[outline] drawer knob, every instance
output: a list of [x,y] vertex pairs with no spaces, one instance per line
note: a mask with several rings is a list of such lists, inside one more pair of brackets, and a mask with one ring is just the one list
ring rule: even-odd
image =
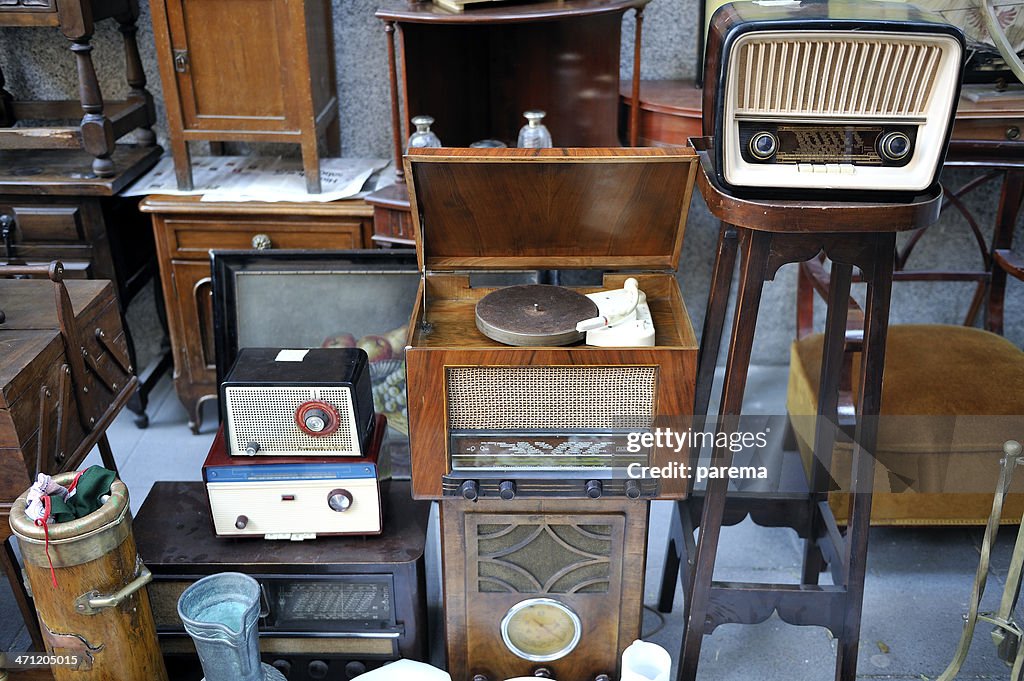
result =
[[1006,132],[1006,138],[1009,140],[1018,140],[1021,135],[1021,129],[1017,126],[1013,126],[1008,128]]
[[251,242],[252,248],[256,250],[266,250],[272,248],[272,242],[270,237],[266,234],[261,233],[253,236]]

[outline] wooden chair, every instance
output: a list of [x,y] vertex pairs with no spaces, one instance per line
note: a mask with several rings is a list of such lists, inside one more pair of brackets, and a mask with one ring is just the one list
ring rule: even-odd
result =
[[[976,288],[962,326],[950,324],[896,324],[889,329],[877,458],[872,525],[924,525],[985,524],[991,507],[992,487],[999,472],[1000,454],[1004,440],[1021,438],[1024,431],[1024,351],[1001,336],[1006,274],[1024,281],[1024,263],[1019,256],[997,246],[1009,244],[1022,204],[1021,173],[1005,178],[996,228],[990,244],[974,216],[964,207],[963,196],[1004,173],[990,171],[956,190],[945,189],[945,205],[956,208],[964,217],[978,250],[981,267],[972,271],[911,270],[907,262],[928,229],[916,231],[897,249],[894,281],[973,282]],[[813,330],[815,293],[827,296],[830,278],[821,258],[801,264],[797,290],[797,339],[792,346],[787,405],[791,427],[809,476],[814,463],[811,456],[823,336]],[[844,358],[843,398],[839,408],[839,426],[851,426],[852,403],[857,390],[850,378],[857,375],[863,316],[852,298]],[[1004,523],[1018,523],[1024,510],[1024,482],[1016,483],[1003,508]],[[824,462],[829,471],[849,471],[850,443],[836,444],[831,462]],[[838,523],[844,524],[849,495],[832,491],[828,497]],[[831,489],[848,489],[848,481],[835,477]],[[987,329],[974,326],[982,320]]]

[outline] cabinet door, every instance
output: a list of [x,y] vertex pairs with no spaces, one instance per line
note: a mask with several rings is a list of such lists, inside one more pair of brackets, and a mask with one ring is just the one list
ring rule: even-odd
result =
[[298,69],[307,59],[303,30],[296,34],[289,17],[287,0],[167,0],[166,8],[172,46],[172,59],[179,90],[185,130],[254,132],[296,130],[294,109],[295,97],[291,84],[296,76],[290,69]]
[[187,384],[191,399],[198,399],[202,396],[216,394],[216,372],[212,298],[211,271],[208,261],[190,261],[172,260],[171,265],[175,314],[180,321],[178,334],[179,356],[184,362],[184,366],[176,366],[176,371]]

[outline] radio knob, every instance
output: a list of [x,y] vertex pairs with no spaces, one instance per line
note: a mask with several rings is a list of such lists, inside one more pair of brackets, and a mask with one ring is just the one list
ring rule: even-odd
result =
[[476,501],[479,495],[478,484],[475,480],[467,480],[460,485],[459,491],[462,497],[471,501]]
[[259,452],[261,448],[259,442],[252,441],[247,444],[245,450],[246,455],[253,456]]
[[313,660],[308,664],[307,671],[309,678],[318,680],[326,678],[329,670],[328,664],[321,660]]
[[249,520],[246,515],[239,515],[236,519],[234,524],[237,530],[242,530],[247,527]]
[[499,485],[499,494],[500,498],[507,501],[515,498],[516,494],[516,484],[512,481],[502,481]]
[[597,499],[601,497],[603,493],[603,486],[601,481],[597,480],[589,480],[585,486],[585,491],[587,496],[592,499]]
[[359,661],[349,661],[345,667],[345,674],[347,679],[353,679],[366,672],[366,665]]
[[910,153],[912,145],[910,138],[903,132],[894,131],[883,134],[878,141],[878,152],[880,157],[887,161],[894,162],[898,162],[904,160]]
[[610,679],[609,675],[601,673],[596,676],[595,675],[594,681],[610,681]]
[[353,499],[352,495],[349,491],[342,489],[335,489],[328,493],[327,504],[334,512],[343,512],[348,510],[353,505]]
[[770,159],[775,155],[778,149],[778,139],[775,134],[767,131],[761,131],[752,136],[749,143],[749,149],[750,153],[756,160],[763,161]]
[[554,678],[552,672],[549,668],[543,667],[537,667],[533,672],[533,676],[537,678],[551,679]]
[[288,660],[283,659],[279,659],[272,662],[272,666],[279,671],[286,677],[290,676],[292,665]]
[[309,430],[315,433],[323,431],[327,426],[329,417],[323,409],[313,408],[305,412],[304,417],[304,423]]
[[638,499],[641,495],[641,488],[639,482],[635,480],[628,480],[625,485],[625,493],[628,498],[633,499]]

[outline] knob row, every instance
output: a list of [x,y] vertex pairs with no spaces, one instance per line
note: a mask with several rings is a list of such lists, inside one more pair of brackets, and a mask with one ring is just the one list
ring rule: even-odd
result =
[[[478,482],[474,480],[466,480],[459,486],[459,494],[464,498],[471,501],[477,500],[480,495],[480,487]],[[508,480],[499,482],[498,489],[498,496],[504,500],[513,500],[517,495],[517,487],[515,481]],[[584,486],[584,491],[587,497],[594,499],[600,498],[604,492],[602,480],[588,480]],[[636,480],[627,480],[625,484],[625,495],[632,500],[641,497],[641,486]]]

